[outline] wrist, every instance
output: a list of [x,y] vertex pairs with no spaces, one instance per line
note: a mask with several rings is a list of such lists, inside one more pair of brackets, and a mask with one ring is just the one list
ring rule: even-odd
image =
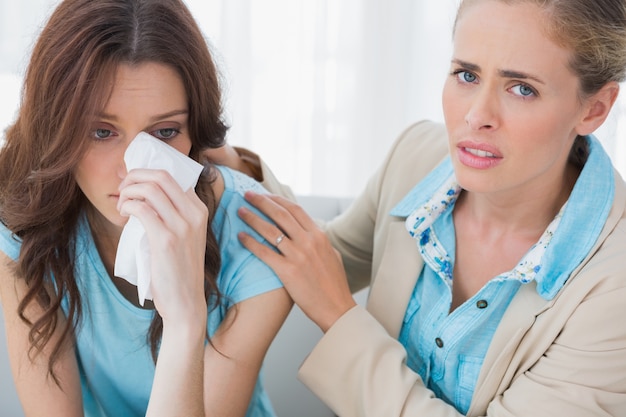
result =
[[[182,307],[177,310],[171,310],[169,315],[162,315],[163,323],[163,336],[167,335],[173,338],[179,338],[182,340],[191,340],[199,338],[206,339],[207,323],[207,305],[203,298],[202,302],[194,303],[189,303],[184,307]],[[177,314],[170,314],[175,311]]]
[[191,346],[194,342],[205,341],[207,333],[207,328],[206,311],[203,319],[196,318],[188,320],[180,320],[175,323],[173,322],[166,322],[164,319],[163,326],[163,339],[169,339],[180,342],[187,342]]
[[355,306],[358,304],[352,298],[344,303],[331,311],[326,315],[315,321],[324,334],[344,315]]

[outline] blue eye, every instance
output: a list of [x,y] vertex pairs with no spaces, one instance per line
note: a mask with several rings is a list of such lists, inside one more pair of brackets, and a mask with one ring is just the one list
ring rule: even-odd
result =
[[476,76],[470,72],[464,71],[462,74],[463,80],[469,83],[476,81]]
[[536,93],[535,90],[529,86],[525,84],[519,84],[511,88],[513,93],[522,97],[529,97],[537,94]]
[[453,73],[460,82],[465,83],[473,83],[477,81],[477,76],[473,73],[468,71],[462,70],[458,70]]

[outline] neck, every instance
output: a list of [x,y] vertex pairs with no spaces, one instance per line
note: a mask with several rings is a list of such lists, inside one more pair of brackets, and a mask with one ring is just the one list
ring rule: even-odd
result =
[[99,254],[106,269],[110,276],[113,276],[113,272],[117,248],[121,234],[122,229],[106,220],[99,212],[92,207],[90,207],[87,212],[87,218],[89,222],[93,239]]
[[504,195],[479,194],[472,192],[463,191],[455,205],[455,213],[463,216],[465,220],[486,234],[496,234],[500,235],[511,233],[525,235],[532,239],[539,237],[551,222],[568,199],[580,172],[574,165],[568,164],[562,177],[550,185],[542,184],[540,191],[529,193],[519,193]]

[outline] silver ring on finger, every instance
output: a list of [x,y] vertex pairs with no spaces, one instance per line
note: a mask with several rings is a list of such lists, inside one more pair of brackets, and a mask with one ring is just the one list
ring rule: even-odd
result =
[[283,240],[286,237],[284,233],[277,237],[277,239],[274,244],[275,247],[278,247],[279,245]]

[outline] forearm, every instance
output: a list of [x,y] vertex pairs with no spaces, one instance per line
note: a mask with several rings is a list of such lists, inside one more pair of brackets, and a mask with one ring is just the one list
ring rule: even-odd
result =
[[206,332],[206,324],[202,325],[200,323],[193,326],[164,326],[164,330],[157,362],[151,395],[146,416],[154,417],[169,416],[204,416],[203,386],[204,364],[204,347]]
[[[26,283],[14,275],[11,260],[0,250],[0,306],[3,312],[8,354],[14,382],[25,416],[48,416],[79,417],[83,415],[83,411],[79,373],[73,343],[68,339],[61,349],[53,367],[55,379],[50,375],[48,367],[54,346],[59,342],[65,322],[64,316],[59,309],[57,316],[57,325],[47,344],[39,353],[32,351],[29,339],[30,328],[17,314],[19,300],[23,299],[26,292]],[[34,321],[43,315],[43,310],[34,302],[25,311],[25,316]]]
[[20,349],[18,353],[11,349],[10,356],[13,361],[17,359],[18,363],[13,372],[16,389],[26,417],[48,416],[55,417],[83,417],[83,404],[80,385],[74,352],[69,349],[62,353],[54,367],[55,375],[58,379],[59,385],[47,374],[48,370],[49,350],[33,358],[29,358],[26,349]]

